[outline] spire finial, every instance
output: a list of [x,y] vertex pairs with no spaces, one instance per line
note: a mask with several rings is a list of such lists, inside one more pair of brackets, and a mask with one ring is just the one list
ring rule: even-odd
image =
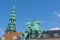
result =
[[14,2],[13,9],[17,8],[16,7],[16,0]]

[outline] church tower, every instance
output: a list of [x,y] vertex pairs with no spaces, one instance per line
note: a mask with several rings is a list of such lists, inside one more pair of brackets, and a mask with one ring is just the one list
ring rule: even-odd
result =
[[16,7],[15,6],[16,2],[15,2],[12,9],[10,18],[8,24],[7,28],[4,34],[5,39],[8,40],[18,40],[20,36],[20,32],[17,32],[16,29]]
[[15,6],[16,2],[15,2],[12,9],[11,15],[9,20],[8,25],[6,32],[16,32],[16,7]]

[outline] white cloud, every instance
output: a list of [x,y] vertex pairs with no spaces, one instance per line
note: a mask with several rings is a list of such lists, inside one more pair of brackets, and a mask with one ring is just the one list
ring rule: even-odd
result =
[[60,14],[57,14],[58,17],[60,17]]
[[0,25],[0,38],[4,33],[4,32],[2,28],[1,27]]
[[58,27],[54,27],[54,28],[49,29],[51,30],[60,30],[60,28]]
[[60,17],[60,12],[54,11],[54,14],[58,17]]

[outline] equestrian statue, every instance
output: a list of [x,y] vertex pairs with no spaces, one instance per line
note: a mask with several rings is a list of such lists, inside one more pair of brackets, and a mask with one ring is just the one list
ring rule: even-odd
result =
[[37,20],[36,19],[31,21],[28,19],[26,23],[26,27],[25,31],[22,32],[20,36],[20,40],[28,40],[28,38],[40,38],[41,36],[45,37],[43,33],[42,34],[43,30],[40,28],[39,27],[40,22]]

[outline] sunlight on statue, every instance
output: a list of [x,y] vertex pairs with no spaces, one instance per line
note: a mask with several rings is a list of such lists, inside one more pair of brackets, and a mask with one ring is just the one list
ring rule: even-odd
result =
[[[30,19],[27,20],[27,22],[26,22],[26,28],[25,31],[20,35],[20,40],[28,40],[28,38],[38,38],[41,37],[41,34],[42,36],[45,36],[42,34],[43,31],[41,31],[41,29],[39,27],[40,22],[38,20],[35,19],[35,20],[30,21]],[[39,36],[40,35],[40,36]]]

